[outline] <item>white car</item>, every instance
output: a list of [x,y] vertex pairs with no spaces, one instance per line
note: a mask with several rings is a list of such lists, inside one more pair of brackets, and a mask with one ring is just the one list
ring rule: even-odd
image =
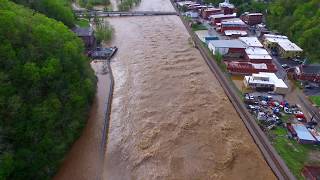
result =
[[303,114],[303,112],[299,111],[295,111],[292,113],[296,115],[299,114]]
[[289,108],[285,107],[284,108],[284,112],[287,114],[292,114],[292,112]]

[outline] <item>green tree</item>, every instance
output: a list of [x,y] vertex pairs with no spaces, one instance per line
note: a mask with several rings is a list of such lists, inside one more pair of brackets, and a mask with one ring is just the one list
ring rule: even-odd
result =
[[75,18],[72,11],[69,0],[38,0],[34,1],[28,0],[12,0],[15,2],[29,7],[48,16],[48,17],[53,18],[64,23],[66,25],[70,27],[74,27]]
[[[83,54],[84,49],[82,41],[62,23],[23,7],[7,0],[0,0],[0,108],[0,179],[50,179],[55,173],[65,154],[78,136],[85,123],[95,90],[95,79],[88,60]],[[54,7],[56,2],[51,0],[46,2],[49,6]],[[45,12],[55,13],[60,11],[54,8]]]

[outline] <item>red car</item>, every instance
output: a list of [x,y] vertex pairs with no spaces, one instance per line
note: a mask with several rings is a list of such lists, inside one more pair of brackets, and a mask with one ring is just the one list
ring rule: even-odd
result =
[[304,115],[305,114],[295,114],[296,119],[297,118],[306,119]]

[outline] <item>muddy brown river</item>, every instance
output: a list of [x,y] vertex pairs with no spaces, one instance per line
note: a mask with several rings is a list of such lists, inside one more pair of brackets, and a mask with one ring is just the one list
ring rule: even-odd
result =
[[[189,40],[189,36],[178,16],[157,16],[153,17],[132,17],[110,18],[108,20],[115,30],[115,36],[112,44],[119,48],[118,53],[111,62],[115,80],[114,99],[113,99],[108,143],[105,155],[104,165],[100,166],[98,150],[102,127],[103,111],[108,81],[101,74],[99,77],[97,98],[87,125],[82,136],[73,146],[55,179],[95,179],[99,168],[102,167],[102,180],[160,180],[165,179],[176,180],[239,179],[275,179],[274,175],[261,154],[232,105],[226,96],[218,81],[208,68],[197,49],[193,48]],[[169,0],[142,0],[141,5],[135,10],[147,10],[174,11]]]

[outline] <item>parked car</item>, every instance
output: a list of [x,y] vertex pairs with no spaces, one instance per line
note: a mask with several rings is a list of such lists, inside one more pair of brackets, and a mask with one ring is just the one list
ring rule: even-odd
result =
[[299,114],[303,114],[303,112],[299,111],[293,111],[293,113],[294,115]]
[[249,105],[248,104],[247,109],[252,110],[256,109],[255,108],[255,106],[251,105]]
[[281,64],[282,68],[286,69],[291,68],[287,65],[289,64],[282,64],[282,66]]
[[303,118],[297,118],[298,121],[304,123],[307,121]]
[[271,125],[266,128],[270,130],[274,128],[275,128],[276,125],[274,124]]
[[306,119],[304,115],[305,114],[295,114],[295,117],[298,118]]
[[283,125],[283,122],[280,118],[278,121],[277,119],[276,125],[281,126],[279,125]]
[[266,106],[268,105],[267,101],[263,100],[261,101],[261,105]]
[[277,50],[271,50],[272,57],[273,56],[278,56],[278,54]]
[[305,85],[304,88],[309,89],[313,89],[315,87],[310,85]]
[[292,114],[292,112],[288,107],[284,107],[284,112],[287,114]]
[[305,61],[303,60],[302,60],[299,58],[295,58],[291,60],[293,60],[293,61],[298,63],[301,64]]

